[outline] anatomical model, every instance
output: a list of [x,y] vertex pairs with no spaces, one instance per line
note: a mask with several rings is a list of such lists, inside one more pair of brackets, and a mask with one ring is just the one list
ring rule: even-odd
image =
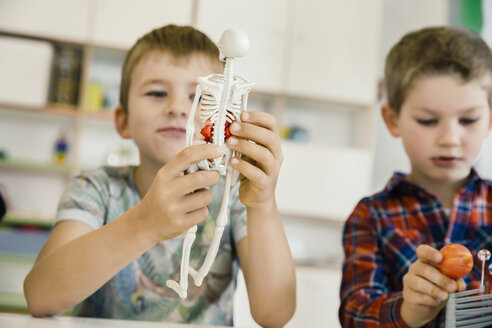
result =
[[[228,219],[227,214],[230,191],[237,179],[238,172],[228,165],[231,156],[241,156],[228,148],[225,142],[230,135],[229,126],[234,121],[239,121],[241,112],[247,110],[247,99],[253,83],[233,74],[234,70],[234,58],[244,56],[249,49],[249,39],[242,31],[235,29],[228,29],[222,35],[217,45],[220,51],[220,60],[225,62],[224,74],[214,74],[204,77],[199,77],[194,100],[186,128],[186,147],[200,143],[213,143],[222,147],[224,154],[220,157],[213,160],[203,160],[193,165],[188,170],[188,174],[199,169],[206,170],[217,170],[221,175],[225,175],[225,181],[223,195],[211,244],[202,266],[197,270],[189,266],[190,251],[196,235],[197,226],[190,228],[186,233],[184,238],[179,281],[169,280],[165,284],[177,293],[181,298],[187,298],[188,280],[188,273],[192,276],[196,286],[200,286],[208,273],[216,256],[224,229]],[[194,119],[198,107],[201,120],[205,126],[201,131],[204,140],[193,140],[195,132]]]

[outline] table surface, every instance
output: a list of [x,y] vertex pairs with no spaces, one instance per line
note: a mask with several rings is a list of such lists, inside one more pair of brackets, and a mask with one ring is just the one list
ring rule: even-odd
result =
[[69,328],[85,328],[89,327],[122,328],[174,328],[219,328],[219,326],[209,326],[189,324],[183,324],[156,322],[132,321],[125,320],[107,319],[86,318],[62,316],[57,316],[49,318],[35,318],[27,314],[0,313],[0,328]]

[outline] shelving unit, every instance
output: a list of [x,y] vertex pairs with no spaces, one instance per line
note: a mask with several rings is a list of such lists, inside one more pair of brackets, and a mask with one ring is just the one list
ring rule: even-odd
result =
[[[27,184],[25,173],[43,175],[56,172],[65,174],[56,176],[64,184],[83,168],[89,168],[98,166],[104,163],[105,150],[103,145],[91,143],[88,149],[84,149],[84,140],[88,138],[84,133],[90,135],[86,130],[95,124],[107,127],[113,142],[118,136],[112,127],[113,121],[112,109],[102,102],[100,108],[92,108],[88,106],[90,102],[90,89],[88,88],[94,77],[99,78],[97,69],[95,69],[110,58],[116,59],[107,66],[113,74],[110,83],[114,89],[114,80],[119,78],[119,70],[125,53],[125,49],[103,48],[95,48],[93,44],[78,42],[77,38],[70,40],[49,37],[38,34],[18,33],[11,29],[7,31],[0,30],[0,37],[14,40],[21,44],[24,39],[28,42],[33,41],[51,45],[54,49],[66,45],[80,50],[83,55],[78,65],[80,69],[78,82],[76,81],[77,96],[73,99],[74,103],[53,103],[56,99],[51,98],[52,89],[56,87],[53,83],[54,68],[50,68],[52,72],[50,80],[44,82],[50,84],[50,91],[44,103],[34,102],[23,102],[23,98],[16,101],[0,99],[0,114],[3,119],[0,124],[5,126],[0,133],[5,135],[0,149],[4,152],[5,160],[0,163],[0,177],[5,174],[16,175]],[[68,161],[62,165],[54,163],[52,157],[52,149],[56,135],[52,134],[60,128],[67,129],[70,142]],[[54,195],[47,205],[52,208],[52,212],[49,216],[54,217],[54,212],[62,189],[58,186],[55,190],[51,189],[47,192]],[[19,194],[10,202],[15,205],[11,210],[22,216],[36,216],[19,206],[21,202],[17,200]],[[116,102],[112,89],[112,102],[108,104],[114,108]],[[54,57],[52,61],[54,66],[58,58]],[[128,148],[133,146],[122,141]],[[96,160],[84,160],[96,157]],[[46,134],[43,128],[50,131]],[[24,133],[19,132],[24,128]],[[94,152],[99,157],[93,156]],[[42,221],[47,220],[43,216]]]

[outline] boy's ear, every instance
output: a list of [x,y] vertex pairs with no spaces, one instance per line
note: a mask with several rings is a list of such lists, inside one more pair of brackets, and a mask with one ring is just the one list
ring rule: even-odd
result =
[[117,131],[121,137],[126,139],[131,138],[131,136],[128,124],[128,113],[125,112],[121,106],[122,105],[118,105],[115,109],[114,113],[115,125]]
[[393,137],[399,137],[400,135],[398,121],[398,117],[396,113],[389,105],[389,104],[386,103],[382,105],[381,111],[383,119],[388,130]]

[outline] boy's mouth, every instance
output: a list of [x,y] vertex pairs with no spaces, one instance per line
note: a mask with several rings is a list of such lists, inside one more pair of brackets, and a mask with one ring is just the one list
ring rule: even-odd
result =
[[434,164],[438,166],[442,166],[447,167],[455,165],[462,160],[460,159],[462,158],[451,156],[441,156],[437,157],[432,157],[431,159]]
[[181,137],[185,137],[186,135],[186,129],[184,128],[172,126],[171,127],[167,127],[158,129],[157,132],[160,134],[170,136]]

